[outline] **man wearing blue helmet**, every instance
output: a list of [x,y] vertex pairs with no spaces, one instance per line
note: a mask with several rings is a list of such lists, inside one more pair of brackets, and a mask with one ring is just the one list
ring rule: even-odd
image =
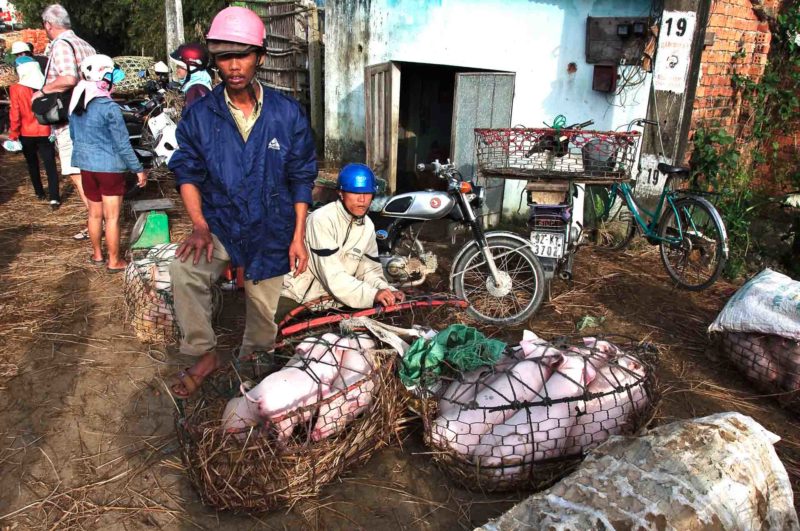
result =
[[370,168],[363,164],[350,163],[342,169],[338,178],[339,200],[324,206],[310,214],[307,219],[305,241],[310,252],[307,271],[296,277],[284,276],[284,285],[276,319],[298,305],[330,294],[335,304],[354,308],[366,308],[378,304],[388,306],[401,302],[405,299],[404,293],[391,287],[385,278],[379,258],[374,225],[367,215],[376,187],[376,178]]

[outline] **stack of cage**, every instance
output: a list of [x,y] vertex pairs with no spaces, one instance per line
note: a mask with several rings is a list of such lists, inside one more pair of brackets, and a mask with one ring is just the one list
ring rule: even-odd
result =
[[607,132],[573,129],[531,128],[519,128],[475,129],[475,143],[478,168],[482,175],[492,177],[533,180],[542,179],[568,179],[585,183],[606,184],[630,179],[635,160],[640,135],[636,132]]
[[206,505],[223,510],[258,512],[289,507],[299,500],[318,494],[321,488],[347,470],[365,462],[380,448],[390,443],[402,427],[404,406],[393,370],[394,352],[378,350],[376,343],[362,334],[330,332],[301,340],[284,340],[274,354],[257,353],[248,361],[236,363],[236,368],[213,376],[200,392],[180,405],[176,426],[182,456],[190,480]]
[[467,373],[453,373],[441,379],[435,389],[422,403],[421,413],[424,422],[426,443],[434,452],[434,460],[447,475],[467,488],[485,491],[497,491],[543,487],[567,474],[589,450],[613,435],[634,433],[646,426],[654,414],[658,401],[655,376],[655,352],[652,346],[616,336],[601,338],[570,338],[548,343],[538,338],[517,349],[509,351],[492,367],[486,366]]

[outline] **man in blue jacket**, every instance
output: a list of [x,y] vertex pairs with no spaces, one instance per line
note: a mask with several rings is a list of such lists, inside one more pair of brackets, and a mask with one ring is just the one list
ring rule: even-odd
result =
[[178,149],[169,162],[193,226],[193,232],[180,246],[170,269],[176,316],[182,332],[181,353],[200,357],[194,366],[177,374],[177,383],[171,387],[175,396],[186,397],[193,393],[207,376],[226,362],[216,350],[216,338],[212,327],[211,286],[228,264],[245,267],[246,321],[240,356],[272,348],[277,330],[274,320],[284,274],[291,271],[297,276],[307,268],[308,256],[304,242],[306,218],[317,167],[313,138],[308,122],[297,102],[265,87],[255,80],[256,69],[263,59],[265,34],[264,25],[256,14],[246,8],[228,7],[216,15],[207,36],[208,47],[224,82],[188,109],[177,130]]

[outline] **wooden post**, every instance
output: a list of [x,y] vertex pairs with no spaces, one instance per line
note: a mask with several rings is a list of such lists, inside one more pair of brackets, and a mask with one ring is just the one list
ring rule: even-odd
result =
[[179,46],[184,43],[184,28],[182,8],[182,0],[165,0],[166,20],[165,19],[166,38],[167,56]]
[[313,7],[309,13],[308,24],[308,60],[309,90],[310,120],[316,139],[316,145],[317,153],[321,156],[324,151],[324,131],[325,127],[323,87],[322,83],[324,76],[322,69],[322,47],[318,13],[317,7]]

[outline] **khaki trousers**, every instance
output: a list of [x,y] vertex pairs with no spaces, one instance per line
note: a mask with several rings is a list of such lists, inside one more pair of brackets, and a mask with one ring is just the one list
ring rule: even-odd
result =
[[[230,261],[230,257],[221,242],[212,234],[214,249],[210,264],[203,255],[197,264],[193,264],[193,255],[184,262],[177,259],[170,264],[170,271],[176,317],[182,333],[180,353],[196,356],[215,351],[217,345],[216,338],[212,325],[212,287]],[[258,350],[270,350],[274,345],[277,329],[274,319],[282,286],[283,275],[255,282],[245,281],[246,311],[246,324],[239,355],[244,356]]]

